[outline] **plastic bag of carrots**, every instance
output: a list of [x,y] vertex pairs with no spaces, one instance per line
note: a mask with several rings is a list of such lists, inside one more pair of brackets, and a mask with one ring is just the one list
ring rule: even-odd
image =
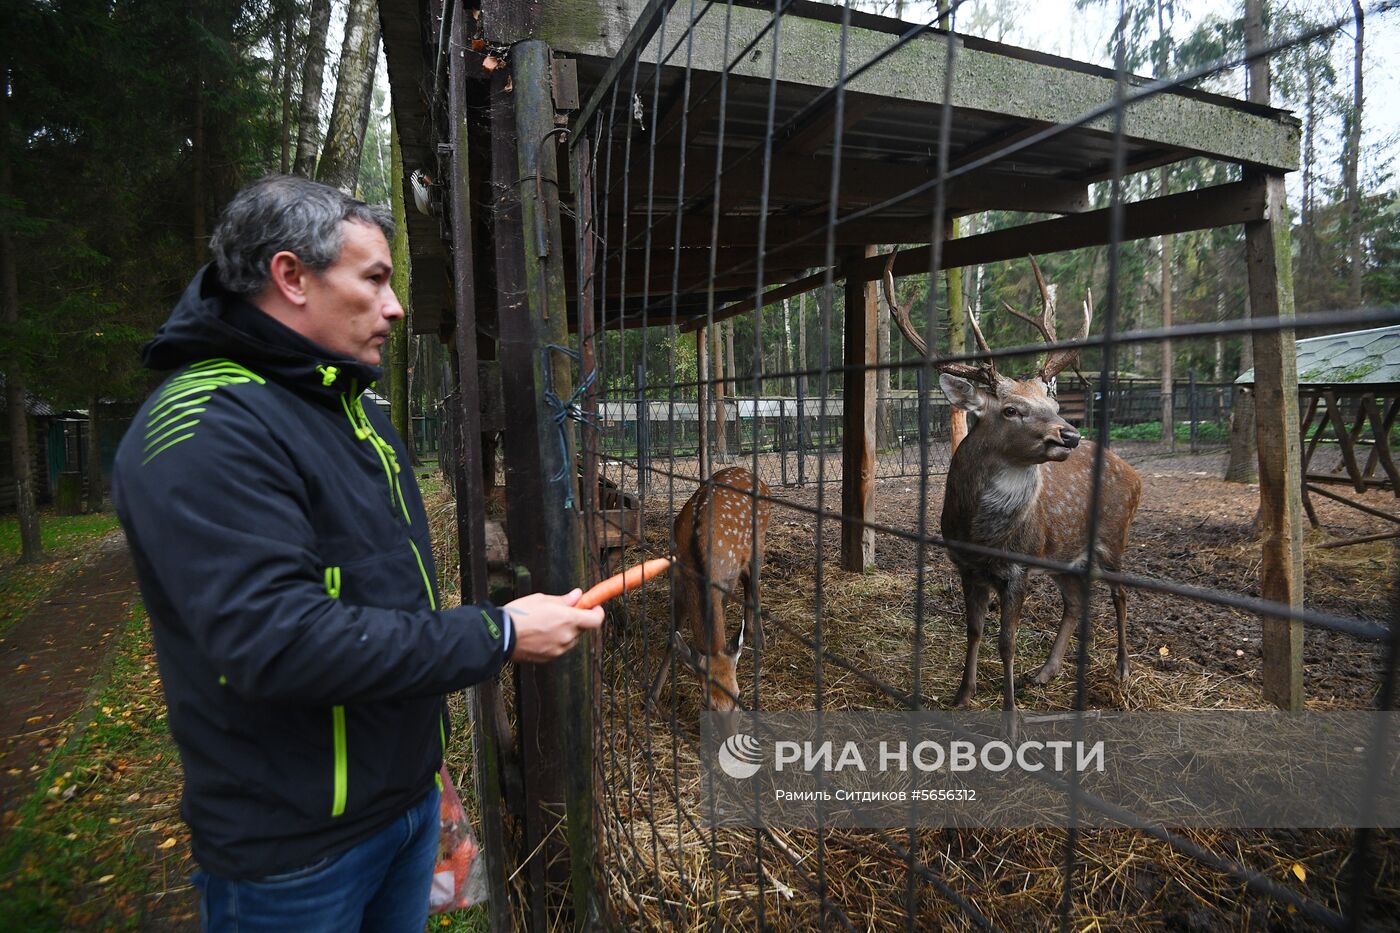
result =
[[439,854],[434,870],[430,895],[430,913],[435,914],[479,904],[487,899],[489,891],[484,864],[479,857],[479,846],[464,808],[444,765],[439,771],[441,782]]

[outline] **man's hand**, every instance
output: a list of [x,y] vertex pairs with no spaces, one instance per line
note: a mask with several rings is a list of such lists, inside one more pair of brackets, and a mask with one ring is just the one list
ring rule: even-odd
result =
[[514,630],[514,643],[511,660],[536,663],[552,660],[573,648],[582,630],[599,628],[604,618],[602,607],[586,610],[573,608],[583,593],[580,589],[575,589],[564,596],[552,596],[540,593],[530,595],[508,603],[504,608],[509,612]]

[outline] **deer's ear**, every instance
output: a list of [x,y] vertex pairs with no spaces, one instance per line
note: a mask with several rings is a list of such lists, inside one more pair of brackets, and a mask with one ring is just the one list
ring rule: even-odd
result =
[[674,631],[672,635],[672,647],[678,661],[684,665],[698,672],[703,672],[699,659],[679,631]]
[[742,653],[745,644],[746,628],[745,621],[741,619],[740,627],[734,639],[730,640],[726,646],[725,653],[733,663],[737,663]]
[[953,406],[975,415],[981,415],[985,405],[984,397],[977,387],[970,381],[944,372],[940,377],[940,387]]

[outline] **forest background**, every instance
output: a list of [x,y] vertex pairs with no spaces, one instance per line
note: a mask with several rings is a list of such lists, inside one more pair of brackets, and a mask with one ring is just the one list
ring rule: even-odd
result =
[[[369,202],[390,204],[397,160],[375,0],[23,0],[0,11],[0,350],[10,437],[24,437],[25,397],[96,413],[101,400],[139,401],[153,386],[153,375],[140,369],[137,347],[157,329],[192,274],[208,257],[208,234],[224,203],[244,184],[269,172],[295,172],[342,186]],[[1302,123],[1302,169],[1289,176],[1296,309],[1301,313],[1390,304],[1400,301],[1400,201],[1393,160],[1400,129],[1400,18],[1386,12],[1270,59],[1270,102],[1292,110]],[[1237,227],[1124,243],[1120,248],[1119,329],[1234,319],[1245,314],[1243,234]],[[1171,75],[1243,48],[1250,10],[1259,11],[1266,35],[1290,35],[1359,11],[1349,0],[1251,0],[1237,4],[1191,0],[1126,0],[1123,39],[1127,65],[1136,74]],[[758,323],[744,315],[725,325],[714,362],[745,393],[793,395],[791,378],[752,379],[756,369],[776,375],[840,359],[840,288],[769,308]],[[1118,4],[1099,0],[978,0],[958,8],[958,31],[1111,66]],[[925,276],[902,279],[897,288],[921,331],[932,308],[941,350],[965,340],[947,296],[950,283],[996,345],[1027,343],[1027,333],[1000,305],[1034,306],[1036,291],[1027,262],[969,267],[933,284]],[[1227,382],[1250,364],[1237,337],[1134,346],[1116,361],[1119,371],[1165,380],[1188,372]],[[450,374],[437,335],[411,335],[400,329],[388,363],[406,382],[386,389],[419,417],[434,414]],[[655,330],[606,335],[613,351],[646,361],[652,393],[667,398],[669,382],[697,379],[695,342]],[[1123,196],[1136,199],[1228,181],[1238,169],[1196,160],[1126,178]],[[1045,256],[1045,273],[1075,305],[1086,292],[1105,293],[1107,247]],[[933,4],[861,0],[856,7],[915,21],[935,19]],[[961,219],[958,235],[972,235],[1027,221],[1027,215],[993,212]],[[1202,82],[1204,89],[1243,98],[1248,82],[1242,68]],[[884,314],[880,353],[893,362],[912,357]],[[912,373],[881,374],[881,394],[913,389]],[[35,512],[31,486],[18,497],[22,529]],[[94,511],[105,505],[100,482],[87,503]],[[1108,185],[1091,191],[1098,204],[1107,204]],[[634,392],[620,383],[604,391]]]

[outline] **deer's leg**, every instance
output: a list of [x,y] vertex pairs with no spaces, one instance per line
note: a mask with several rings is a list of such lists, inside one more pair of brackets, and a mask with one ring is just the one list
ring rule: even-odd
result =
[[667,648],[648,694],[647,705],[654,709],[659,710],[660,697],[669,679],[674,657],[674,645],[668,641]]
[[660,667],[657,671],[647,697],[647,704],[658,711],[661,694],[669,680],[679,644],[682,650],[681,657],[683,662],[694,657],[680,636],[687,623],[694,625],[692,614],[699,599],[699,594],[687,576],[688,568],[681,567],[678,571],[672,585],[672,606],[677,626],[668,639]]
[[990,588],[974,579],[970,574],[964,572],[961,577],[965,606],[965,618],[967,634],[967,652],[962,683],[952,703],[957,708],[967,707],[975,693],[976,685],[978,651],[983,633],[986,613],[990,596]]
[[1023,572],[1015,573],[1007,584],[1000,588],[998,593],[1001,610],[1001,623],[999,635],[999,646],[1003,667],[1003,710],[1009,713],[1015,710],[1014,657],[1017,633],[1025,593]]
[[1054,576],[1054,580],[1061,593],[1063,605],[1063,612],[1059,630],[1048,659],[1030,678],[1030,682],[1043,686],[1059,674],[1068,645],[1070,637],[1082,614],[1084,598],[1084,588],[1082,579],[1073,575],[1066,574]]
[[1110,588],[1116,616],[1117,630],[1117,673],[1120,684],[1125,681],[1128,673],[1128,652],[1126,634],[1127,612],[1127,602],[1126,593],[1120,584],[1112,584]]
[[766,647],[762,618],[757,605],[753,583],[751,576],[746,570],[741,576],[743,587],[743,598],[744,622],[746,635],[755,651],[760,651]]

